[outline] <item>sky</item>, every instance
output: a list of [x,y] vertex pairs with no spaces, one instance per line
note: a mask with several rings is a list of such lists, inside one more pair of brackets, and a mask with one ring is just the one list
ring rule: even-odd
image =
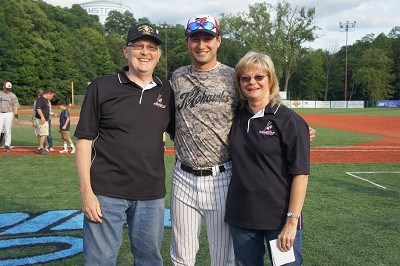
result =
[[[396,26],[400,26],[400,5],[398,0],[383,0],[379,1],[365,0],[285,0],[299,8],[304,7],[308,8],[315,7],[316,11],[315,25],[322,29],[315,32],[319,37],[314,42],[305,44],[306,47],[317,48],[334,52],[346,45],[346,32],[339,27],[340,22],[345,23],[348,21],[352,23],[356,20],[355,28],[348,31],[347,36],[347,44],[350,45],[366,36],[368,34],[373,34],[377,36],[381,33],[388,35],[391,29]],[[151,22],[156,24],[165,22],[172,25],[179,24],[185,25],[190,16],[201,14],[209,14],[219,19],[221,13],[228,14],[236,14],[239,12],[248,12],[249,6],[256,3],[265,2],[275,5],[278,0],[267,0],[263,1],[251,0],[231,0],[227,1],[219,0],[188,1],[178,0],[155,0],[149,1],[121,0],[114,0],[130,7],[135,18],[147,17]],[[80,4],[91,0],[43,0],[46,2],[55,6],[68,7],[75,3]]]

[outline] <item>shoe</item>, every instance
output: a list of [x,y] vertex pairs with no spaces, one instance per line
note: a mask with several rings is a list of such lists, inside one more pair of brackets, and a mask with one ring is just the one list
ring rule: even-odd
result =
[[41,148],[40,150],[39,148],[39,154],[42,155],[49,155],[49,150],[48,152],[45,148]]
[[76,149],[75,148],[71,150],[71,154],[72,154],[76,153]]
[[40,154],[40,149],[39,146],[36,150],[37,153]]
[[60,151],[58,152],[60,153],[68,153],[68,150],[64,149]]
[[5,146],[5,148],[4,148],[6,152],[10,152],[11,148],[10,150],[10,146]]
[[48,150],[49,151],[51,152],[55,150],[54,149],[53,147],[49,147]]
[[5,147],[2,143],[0,146],[0,149],[4,149]]

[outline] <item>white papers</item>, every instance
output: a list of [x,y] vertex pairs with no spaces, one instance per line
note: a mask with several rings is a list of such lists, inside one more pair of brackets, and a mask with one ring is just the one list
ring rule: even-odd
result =
[[278,243],[277,239],[269,241],[270,245],[272,257],[273,266],[278,266],[292,262],[296,261],[295,260],[294,252],[293,249],[293,245],[291,248],[288,252],[283,252],[278,249],[277,243]]

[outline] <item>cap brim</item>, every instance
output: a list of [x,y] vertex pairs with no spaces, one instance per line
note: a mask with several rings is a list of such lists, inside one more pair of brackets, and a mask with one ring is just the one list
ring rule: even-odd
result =
[[203,29],[196,29],[198,30],[194,30],[190,32],[185,36],[188,37],[189,37],[193,35],[193,34],[200,33],[205,33],[213,36],[214,37],[218,37],[217,33],[214,32],[209,30]]
[[127,44],[130,42],[141,39],[150,39],[154,41],[157,45],[161,45],[162,44],[161,40],[153,36],[149,35],[144,35],[146,36],[139,36],[128,41]]

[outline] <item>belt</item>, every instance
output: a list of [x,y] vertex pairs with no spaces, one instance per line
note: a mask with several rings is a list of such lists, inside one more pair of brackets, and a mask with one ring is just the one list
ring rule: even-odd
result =
[[[186,172],[187,172],[196,176],[209,176],[213,175],[213,168],[207,168],[195,169],[191,167],[181,163],[181,169]],[[219,171],[220,173],[225,172],[226,169],[225,169],[224,165],[219,165]]]

